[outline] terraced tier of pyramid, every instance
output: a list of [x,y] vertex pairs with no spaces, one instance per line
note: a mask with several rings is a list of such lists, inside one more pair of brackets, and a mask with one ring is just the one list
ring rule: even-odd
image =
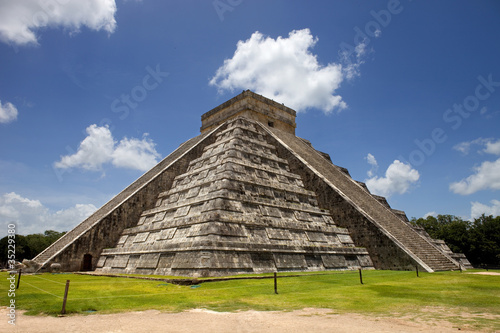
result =
[[124,230],[115,248],[104,250],[97,266],[99,271],[118,273],[134,273],[190,276],[197,273],[203,276],[226,275],[241,273],[359,268],[373,268],[371,260],[366,249],[355,247],[347,229],[338,227],[330,215],[329,211],[318,208],[316,194],[305,189],[301,177],[291,172],[287,160],[278,157],[274,146],[266,141],[267,133],[261,128],[245,118],[237,118],[230,121],[216,133],[216,142],[205,147],[202,156],[191,161],[186,172],[176,177],[170,189],[159,194],[154,208],[144,211],[136,226]]

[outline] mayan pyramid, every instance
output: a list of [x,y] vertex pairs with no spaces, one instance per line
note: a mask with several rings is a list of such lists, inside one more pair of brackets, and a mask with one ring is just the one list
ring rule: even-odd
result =
[[93,214],[34,259],[44,269],[48,269],[51,263],[59,263],[65,271],[90,270],[113,273],[150,274],[188,276],[219,276],[246,273],[356,269],[413,269],[417,266],[426,271],[453,270],[469,264],[463,255],[452,253],[442,241],[432,239],[423,231],[411,226],[404,212],[391,209],[385,198],[372,195],[363,183],[353,180],[346,169],[333,165],[328,154],[316,151],[308,141],[295,136],[295,111],[248,90],[203,115],[200,135],[182,144],[172,153]]

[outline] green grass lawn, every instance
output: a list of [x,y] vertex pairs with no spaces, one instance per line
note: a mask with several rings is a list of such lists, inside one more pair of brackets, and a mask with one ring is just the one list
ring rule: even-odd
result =
[[[70,280],[69,294],[66,309],[71,314],[107,313],[153,309],[176,312],[196,308],[203,308],[217,311],[256,310],[291,310],[307,308],[329,308],[335,313],[357,313],[381,316],[408,316],[412,317],[442,319],[479,328],[500,330],[500,276],[491,276],[454,272],[423,273],[417,278],[415,272],[395,271],[363,271],[363,285],[360,284],[358,271],[330,272],[326,274],[304,274],[299,277],[288,277],[278,278],[278,295],[274,294],[273,279],[249,280],[235,280],[203,283],[196,286],[179,286],[158,281],[66,274],[23,275],[15,297],[17,309],[26,310],[29,315],[45,314],[58,315],[61,311],[66,280]],[[0,295],[1,305],[9,305],[7,273],[1,273],[0,285],[4,291]]]

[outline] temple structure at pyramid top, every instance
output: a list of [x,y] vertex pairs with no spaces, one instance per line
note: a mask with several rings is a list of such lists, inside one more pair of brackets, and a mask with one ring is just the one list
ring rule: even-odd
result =
[[201,120],[202,118],[201,134],[212,129],[226,121],[240,116],[248,119],[252,119],[261,123],[288,133],[295,134],[296,122],[295,124],[296,111],[274,101],[254,93],[247,89],[237,96],[202,115]]
[[403,211],[392,209],[383,197],[372,195],[363,183],[353,180],[346,169],[333,164],[328,154],[315,150],[309,141],[295,136],[295,110],[247,90],[230,100],[202,115],[201,134],[183,143],[172,153],[34,259],[44,271],[57,262],[65,271],[92,270],[109,273],[153,274],[187,276],[220,276],[246,273],[359,269],[413,269],[417,266],[429,272],[471,267],[464,255],[452,253],[443,241],[433,239],[423,230],[411,225]]

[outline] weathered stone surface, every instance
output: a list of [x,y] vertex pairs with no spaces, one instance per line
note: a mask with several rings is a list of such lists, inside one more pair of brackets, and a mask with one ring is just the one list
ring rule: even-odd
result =
[[95,270],[119,273],[207,276],[279,271],[372,268],[397,269],[412,269],[417,265],[429,271],[458,268],[458,262],[465,266],[466,258],[452,253],[445,244],[432,239],[410,225],[403,211],[391,209],[385,198],[371,195],[365,184],[352,180],[347,169],[333,165],[328,154],[315,150],[309,141],[295,136],[295,111],[248,91],[246,91],[202,116],[202,134],[188,141],[87,219],[38,256],[35,261],[46,268],[51,262],[60,262],[63,270]]
[[39,270],[40,269],[40,265],[36,262],[32,260],[24,259],[22,262],[22,263],[25,267],[22,268],[23,272],[26,273],[33,273]]
[[[319,208],[315,193],[306,189],[300,176],[291,172],[288,161],[277,156],[275,147],[266,141],[267,135],[259,125],[244,118],[233,118],[217,131],[215,142],[205,147],[200,157],[191,161],[185,173],[176,176],[171,187],[160,193],[155,207],[144,211],[135,227],[125,229],[116,248],[103,250],[101,257],[115,257],[114,261],[108,265],[108,260],[98,270],[118,272],[136,272],[144,268],[155,269],[157,274],[182,275],[223,275],[229,272],[236,273],[284,270],[313,270],[326,269],[322,262],[320,252],[352,257],[351,249],[354,245],[346,229],[337,228],[328,211]],[[121,261],[123,256],[143,253],[152,252],[153,257],[146,266],[140,261]],[[365,258],[364,262],[371,262],[365,249],[357,249],[356,255]],[[133,238],[133,242],[124,241],[125,236]],[[157,261],[159,257],[168,259]],[[336,268],[350,267],[345,265]],[[264,258],[270,262],[263,262]]]

